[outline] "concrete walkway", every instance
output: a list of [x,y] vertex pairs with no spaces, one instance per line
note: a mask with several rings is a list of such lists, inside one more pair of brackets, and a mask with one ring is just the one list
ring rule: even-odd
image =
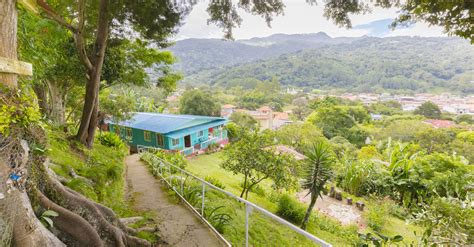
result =
[[126,174],[128,186],[128,194],[133,196],[135,200],[135,209],[142,211],[151,211],[156,213],[156,219],[162,240],[166,242],[169,246],[180,246],[184,247],[197,246],[203,246],[207,247],[218,246],[224,246],[211,231],[208,227],[199,220],[185,205],[177,204],[169,200],[167,193],[167,188],[151,175],[144,163],[139,160],[139,155],[136,154],[126,157],[127,170]]

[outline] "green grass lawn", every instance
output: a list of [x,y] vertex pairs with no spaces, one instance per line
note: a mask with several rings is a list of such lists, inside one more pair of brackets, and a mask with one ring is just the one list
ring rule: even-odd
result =
[[[256,213],[253,213],[250,230],[251,242],[256,246],[269,244],[265,241],[272,241],[277,240],[280,246],[305,246],[309,244],[305,238],[268,218]],[[206,154],[189,159],[189,164],[186,169],[199,177],[204,178],[208,176],[218,179],[224,185],[226,190],[236,195],[240,195],[241,189],[240,185],[243,180],[243,176],[239,174],[234,174],[219,167],[222,160],[222,153],[215,153],[211,154]],[[315,211],[313,213],[307,230],[316,236],[336,246],[347,245],[355,245],[358,239],[356,226],[342,226],[335,220],[319,214]],[[234,244],[239,246],[243,244],[244,238],[244,222],[245,208],[240,204],[235,202],[235,200],[217,193],[210,193],[207,203],[211,206],[224,206],[222,210],[234,217],[229,226],[225,228],[224,236]],[[408,225],[402,220],[387,214],[384,218],[385,221],[380,232],[389,236],[393,236],[399,234],[405,238],[407,243],[415,239],[413,231],[421,232],[416,226]],[[271,187],[271,181],[263,181],[260,185],[266,193],[264,195],[250,192],[248,200],[274,213],[276,212],[278,194]],[[371,208],[372,202],[366,200],[369,209]],[[364,232],[373,232],[368,226]]]
[[[278,243],[279,246],[306,246],[311,245],[311,242],[301,235],[293,231],[289,228],[277,222],[266,216],[257,213],[253,213],[251,218],[250,229],[251,243],[256,246],[267,245],[270,243]],[[207,154],[191,158],[186,169],[197,176],[204,178],[210,176],[215,178],[225,185],[225,190],[231,192],[236,195],[240,195],[241,189],[240,185],[243,179],[242,175],[239,174],[235,175],[219,166],[221,162],[222,156],[221,152],[208,155]],[[352,227],[345,227],[341,226],[333,220],[314,212],[310,222],[314,222],[308,226],[308,231],[312,233],[316,236],[328,242],[335,244],[350,245],[354,244],[357,239],[356,230]],[[209,199],[210,206],[225,206],[224,211],[232,215],[233,219],[229,226],[224,230],[224,236],[234,244],[240,246],[245,239],[244,237],[245,209],[242,204],[237,203],[235,200],[214,192]],[[271,181],[264,181],[259,185],[266,191],[264,196],[251,192],[249,195],[248,200],[274,213],[275,213],[277,208],[276,201],[278,194],[271,189]]]

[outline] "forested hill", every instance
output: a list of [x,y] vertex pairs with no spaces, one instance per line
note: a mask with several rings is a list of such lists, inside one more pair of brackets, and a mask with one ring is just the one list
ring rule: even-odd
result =
[[177,64],[177,68],[186,74],[190,74],[207,69],[221,68],[225,66],[239,64],[272,57],[305,49],[317,48],[329,44],[335,44],[351,42],[361,38],[332,38],[323,32],[311,34],[294,34],[290,35],[284,34],[275,34],[267,37],[244,40],[231,41],[218,39],[188,39],[176,42],[170,49],[179,59],[179,63]]
[[336,88],[360,91],[374,91],[389,90],[427,92],[446,90],[465,93],[474,93],[474,48],[468,41],[457,38],[436,38],[404,37],[380,38],[369,37],[353,38],[331,38],[323,33],[311,35],[275,35],[265,38],[257,38],[235,42],[230,42],[215,40],[190,40],[180,41],[173,49],[186,73],[188,82],[225,85],[230,82],[233,86],[237,81],[252,78],[267,80],[276,76],[283,85],[290,85],[317,88]]

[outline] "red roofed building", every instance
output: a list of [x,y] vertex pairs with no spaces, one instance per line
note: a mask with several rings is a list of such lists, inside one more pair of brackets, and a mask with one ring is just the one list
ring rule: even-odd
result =
[[429,119],[422,122],[429,124],[435,128],[448,128],[455,127],[456,125],[453,121],[445,120]]

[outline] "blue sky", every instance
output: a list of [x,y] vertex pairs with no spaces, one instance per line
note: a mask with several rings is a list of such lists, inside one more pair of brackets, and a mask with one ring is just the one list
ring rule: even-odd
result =
[[[284,1],[286,6],[284,15],[275,17],[272,23],[272,28],[269,28],[261,17],[253,16],[242,11],[240,11],[243,21],[241,27],[234,30],[234,39],[246,39],[254,37],[262,37],[277,33],[284,33],[288,34],[301,33],[314,33],[322,31],[333,37],[348,36],[359,36],[366,35],[383,37],[390,36],[447,36],[442,32],[442,28],[435,26],[429,26],[425,23],[417,23],[407,28],[402,28],[394,30],[390,30],[384,27],[388,20],[397,17],[397,9],[389,9],[375,8],[370,14],[351,16],[354,29],[347,29],[338,27],[328,20],[323,15],[323,6],[319,5],[315,6],[308,5],[305,0],[288,0]],[[206,11],[207,1],[200,1],[186,19],[175,38],[178,40],[188,38],[222,38],[222,31],[214,25],[207,25],[208,15]]]

